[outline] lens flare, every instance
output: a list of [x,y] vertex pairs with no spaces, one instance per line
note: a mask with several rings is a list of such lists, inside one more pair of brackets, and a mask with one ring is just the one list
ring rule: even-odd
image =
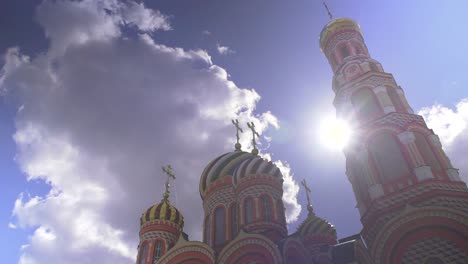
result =
[[348,143],[351,137],[352,131],[350,127],[346,121],[332,117],[328,117],[322,121],[320,128],[319,135],[319,139],[322,145],[328,149],[333,150],[342,150]]

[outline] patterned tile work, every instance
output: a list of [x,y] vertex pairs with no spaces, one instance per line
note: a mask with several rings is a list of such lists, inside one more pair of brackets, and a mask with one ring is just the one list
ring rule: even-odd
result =
[[459,264],[463,264],[467,263],[468,259],[468,254],[461,249],[457,248],[455,244],[449,241],[444,240],[438,237],[435,237],[430,239],[421,241],[411,246],[408,251],[404,255],[402,261],[403,264],[425,263],[426,260],[430,257],[437,257],[441,259],[444,263]]

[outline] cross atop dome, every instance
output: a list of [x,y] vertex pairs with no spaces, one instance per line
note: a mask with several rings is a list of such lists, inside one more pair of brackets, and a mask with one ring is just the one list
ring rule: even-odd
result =
[[322,4],[323,4],[327,12],[330,19],[331,21],[333,18],[333,17],[325,1],[323,0],[322,0]]
[[239,142],[240,137],[239,136],[239,130],[242,134],[243,132],[242,128],[239,126],[239,122],[238,119],[234,119],[236,120],[231,120],[233,124],[236,128],[236,136],[237,140],[235,145],[235,149],[236,151],[240,151],[241,149],[241,144]]
[[170,184],[169,182],[170,178],[174,179],[175,181],[176,177],[172,169],[171,165],[167,165],[165,168],[163,165],[162,170],[167,176],[167,179],[165,183],[165,191],[163,195],[163,199],[167,201],[169,197],[170,192],[169,190]]
[[309,213],[309,215],[314,214],[312,205],[311,204],[309,194],[311,193],[311,189],[309,188],[305,179],[304,178],[301,182],[301,183],[304,187],[306,192],[307,202],[308,202],[307,207],[307,209]]
[[256,147],[257,143],[255,139],[257,137],[255,136],[260,137],[259,133],[255,130],[255,126],[253,122],[247,122],[248,127],[251,129],[253,138],[252,139],[252,143],[253,147],[252,154],[257,155],[258,153],[258,149]]

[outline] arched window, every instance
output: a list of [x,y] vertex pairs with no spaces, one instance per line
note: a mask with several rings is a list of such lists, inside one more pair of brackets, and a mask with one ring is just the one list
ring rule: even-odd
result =
[[358,46],[357,44],[354,46],[356,54],[362,54],[363,53],[360,47],[359,48],[359,44]]
[[148,249],[148,243],[144,243],[143,247],[140,252],[140,255],[138,263],[140,264],[144,264]]
[[281,200],[277,200],[276,202],[277,206],[276,208],[277,208],[278,221],[282,223],[285,223],[286,220],[285,219],[284,206]]
[[215,245],[219,245],[223,243],[225,239],[225,209],[222,207],[217,207],[215,211]]
[[350,54],[347,46],[346,45],[342,45],[340,48],[341,58],[343,59],[349,56]]
[[208,245],[210,245],[211,241],[211,237],[210,222],[210,216],[208,216],[210,215],[206,216],[205,221],[205,240]]
[[245,214],[245,223],[248,224],[252,222],[253,220],[253,200],[251,198],[247,198],[245,202],[244,212]]
[[362,88],[357,91],[352,95],[351,100],[358,118],[365,121],[372,119],[376,117],[381,113],[381,109],[379,104],[374,94],[370,89],[366,88]]
[[363,201],[367,198],[368,190],[368,186],[365,178],[368,176],[366,172],[364,167],[362,165],[357,159],[353,157],[349,157],[346,161],[347,165],[346,170],[347,168],[347,173],[351,173],[350,174],[354,180],[352,185],[354,189],[354,191],[358,201],[358,203]]
[[389,132],[386,132],[373,137],[369,143],[369,149],[374,160],[380,176],[383,183],[386,183],[405,175],[409,174],[409,168],[407,163],[401,150],[396,138]]
[[153,264],[156,264],[157,262],[160,258],[162,254],[162,241],[157,241],[155,246],[154,253],[154,257]]
[[425,164],[433,168],[433,169],[440,170],[441,168],[439,161],[436,158],[432,149],[429,145],[424,135],[415,132],[415,142],[424,160]]
[[237,207],[236,204],[233,204],[231,207],[231,237],[233,238],[237,235],[238,225],[237,211]]
[[369,61],[370,70],[375,72],[379,72],[379,68],[378,68],[376,63],[370,62]]
[[265,196],[262,197],[263,211],[263,215],[264,221],[271,221],[271,203],[269,197],[265,195]]
[[390,98],[392,103],[397,111],[404,111],[404,108],[401,102],[401,100],[395,89],[396,88],[390,87],[386,87],[387,93]]

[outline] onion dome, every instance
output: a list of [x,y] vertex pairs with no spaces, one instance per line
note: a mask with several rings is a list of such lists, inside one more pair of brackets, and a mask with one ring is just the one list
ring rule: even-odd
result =
[[161,202],[152,206],[145,211],[141,217],[140,224],[143,225],[148,222],[155,220],[166,220],[178,225],[181,229],[184,224],[184,220],[183,216],[178,209],[171,205],[168,199],[163,199]]
[[362,34],[360,27],[354,20],[347,18],[339,18],[331,20],[329,23],[328,22],[322,30],[320,34],[320,46],[323,51],[324,49],[327,41],[331,33],[341,30],[343,30],[350,29],[355,30]]
[[250,175],[260,174],[265,175],[269,175],[282,180],[282,174],[278,167],[270,161],[264,159],[259,156],[253,155],[243,160],[236,168],[234,172],[234,181],[236,185],[241,179]]
[[336,240],[336,230],[332,224],[321,218],[316,216],[314,213],[309,213],[308,217],[307,218],[299,227],[297,233],[302,237],[306,237],[310,235],[330,235],[334,237]]
[[234,172],[241,163],[245,160],[256,156],[254,154],[242,151],[236,150],[237,151],[227,153],[220,156],[211,161],[205,168],[201,176],[200,181],[200,193],[203,198],[211,183],[212,184],[217,180],[228,176],[230,177],[234,175]]

